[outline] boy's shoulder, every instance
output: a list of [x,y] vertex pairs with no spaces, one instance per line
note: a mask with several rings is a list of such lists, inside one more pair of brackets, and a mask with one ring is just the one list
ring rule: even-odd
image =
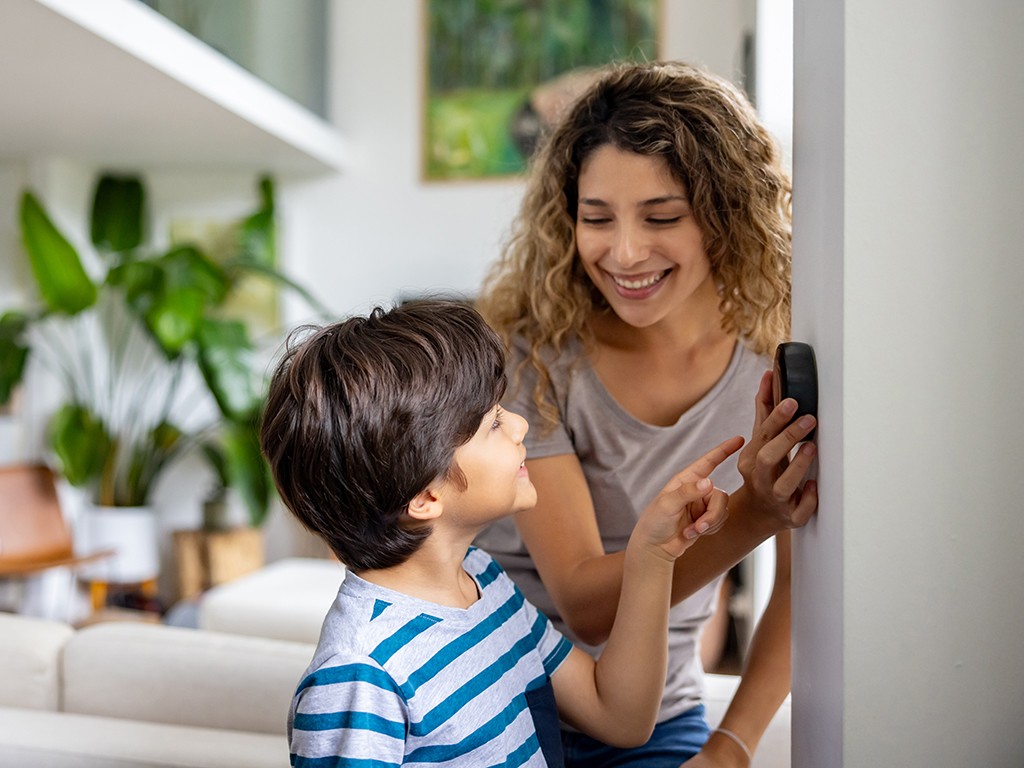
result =
[[495,559],[484,550],[476,546],[470,546],[463,561],[463,566],[466,571],[485,587],[499,578],[506,579],[505,571]]
[[[372,656],[378,647],[402,630],[417,627],[420,631],[433,625],[451,624],[453,630],[473,620],[468,612],[428,603],[398,591],[375,585],[349,571],[324,621],[317,656],[323,659],[334,656],[342,649],[349,654]],[[464,557],[463,568],[478,583],[484,604],[503,600],[517,590],[500,565],[484,551],[472,546]]]

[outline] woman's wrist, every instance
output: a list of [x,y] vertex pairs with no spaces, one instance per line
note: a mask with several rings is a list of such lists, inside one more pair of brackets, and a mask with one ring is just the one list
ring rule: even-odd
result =
[[733,766],[737,768],[749,768],[752,762],[752,752],[740,736],[729,729],[717,728],[712,731],[709,740],[702,751],[713,757],[716,766]]
[[749,531],[751,535],[756,536],[759,542],[770,538],[786,528],[782,520],[765,510],[757,508],[755,498],[745,483],[730,495],[729,501],[730,519],[729,523],[736,527],[741,525]]

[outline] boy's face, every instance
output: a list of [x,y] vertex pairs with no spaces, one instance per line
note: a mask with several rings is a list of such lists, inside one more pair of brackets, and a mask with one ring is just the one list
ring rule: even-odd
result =
[[455,451],[454,460],[466,479],[466,487],[463,491],[451,483],[446,484],[445,507],[446,513],[469,525],[480,525],[534,507],[537,499],[536,492],[524,464],[526,452],[522,442],[528,430],[528,423],[521,416],[495,406],[483,418],[478,429],[471,439]]

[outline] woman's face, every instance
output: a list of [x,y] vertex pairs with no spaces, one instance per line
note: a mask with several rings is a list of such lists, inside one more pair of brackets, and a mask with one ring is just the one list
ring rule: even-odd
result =
[[711,264],[704,250],[702,233],[693,217],[685,188],[672,175],[666,162],[662,158],[638,154],[605,145],[592,153],[582,164],[579,177],[576,228],[577,247],[586,272],[619,318],[630,325],[640,328],[651,326],[690,303],[698,289],[711,287]]

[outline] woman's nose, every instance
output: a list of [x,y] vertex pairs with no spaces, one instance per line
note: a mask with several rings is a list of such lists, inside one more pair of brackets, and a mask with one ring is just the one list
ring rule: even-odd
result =
[[630,228],[624,226],[617,234],[613,248],[613,257],[618,264],[625,268],[631,268],[645,259],[644,248],[640,240]]

